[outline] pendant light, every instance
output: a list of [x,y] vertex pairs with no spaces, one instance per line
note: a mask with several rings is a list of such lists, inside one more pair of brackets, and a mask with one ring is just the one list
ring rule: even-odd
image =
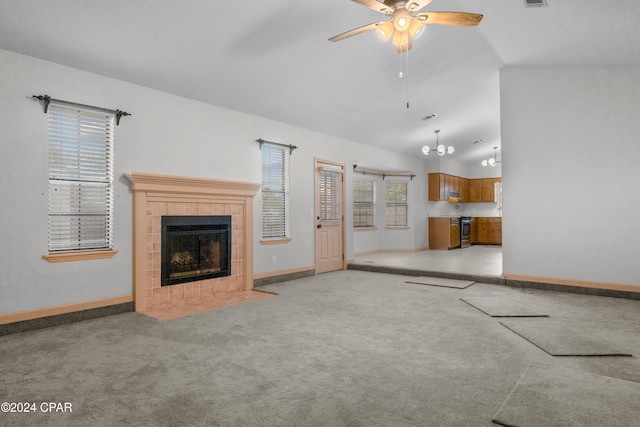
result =
[[[436,151],[438,155],[442,156],[446,154],[450,154],[454,153],[455,149],[453,146],[446,147],[445,145],[439,143],[439,134],[440,130],[435,130],[434,132],[436,135],[437,140],[436,141],[436,147],[434,151]],[[422,151],[424,155],[429,155],[432,150],[428,145],[422,146]]]
[[482,165],[485,166],[489,166],[494,167],[498,164],[496,163],[501,163],[501,161],[497,161],[497,146],[495,146],[494,148],[493,146],[494,152],[494,157],[492,158],[486,159],[481,162]]

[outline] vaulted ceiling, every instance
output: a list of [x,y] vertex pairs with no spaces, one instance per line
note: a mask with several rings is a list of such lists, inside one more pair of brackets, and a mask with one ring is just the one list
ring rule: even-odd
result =
[[[273,119],[368,145],[417,156],[423,144],[435,145],[435,129],[440,129],[440,142],[457,147],[451,159],[466,163],[493,155],[493,146],[500,146],[499,70],[506,65],[539,66],[640,66],[640,2],[636,0],[548,0],[548,8],[526,8],[524,0],[435,0],[422,11],[466,11],[485,15],[478,27],[427,26],[407,55],[397,53],[393,45],[371,31],[332,44],[327,38],[386,17],[351,0],[256,0],[234,1],[190,0],[0,0],[0,48],[9,50],[205,102]],[[434,112],[438,116],[426,122],[420,119]]]

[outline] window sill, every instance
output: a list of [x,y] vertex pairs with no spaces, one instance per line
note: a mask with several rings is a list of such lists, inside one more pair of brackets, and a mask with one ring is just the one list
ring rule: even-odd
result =
[[385,226],[385,230],[397,231],[400,230],[408,230],[411,228],[407,226]]
[[263,245],[267,245],[286,244],[288,243],[293,239],[289,238],[275,238],[273,239],[261,239],[260,242]]
[[97,250],[93,251],[79,251],[71,252],[59,253],[44,255],[42,258],[51,263],[66,262],[86,260],[105,259],[111,258],[116,255],[118,251],[112,250]]
[[354,227],[354,232],[375,231],[377,230],[377,227]]

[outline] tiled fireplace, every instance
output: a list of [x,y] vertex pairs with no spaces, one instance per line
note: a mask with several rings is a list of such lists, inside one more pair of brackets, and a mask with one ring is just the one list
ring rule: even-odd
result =
[[[252,233],[253,227],[253,199],[260,185],[252,183],[171,176],[132,172],[124,175],[130,182],[133,193],[133,271],[135,308],[139,313],[154,308],[178,304],[184,301],[194,301],[211,298],[226,293],[251,290],[253,285]],[[216,264],[203,267],[205,272],[211,270],[212,274],[195,277],[194,281],[182,283],[180,279],[169,283],[163,278],[162,253],[163,217],[165,223],[180,224],[195,220],[198,225],[197,216],[217,224],[221,218],[228,219],[230,227],[230,248],[231,256],[225,272],[215,273],[222,268]],[[209,242],[207,250],[215,253],[226,250],[227,240]],[[186,260],[194,257],[183,250],[173,255],[173,264],[186,264]],[[183,274],[178,270],[176,276]]]

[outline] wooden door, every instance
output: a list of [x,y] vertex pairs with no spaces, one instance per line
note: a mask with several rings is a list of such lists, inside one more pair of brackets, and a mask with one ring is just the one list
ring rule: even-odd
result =
[[315,247],[315,256],[316,272],[320,273],[343,269],[344,265],[344,189],[344,165],[326,161],[316,160],[315,187],[315,216],[316,220]]

